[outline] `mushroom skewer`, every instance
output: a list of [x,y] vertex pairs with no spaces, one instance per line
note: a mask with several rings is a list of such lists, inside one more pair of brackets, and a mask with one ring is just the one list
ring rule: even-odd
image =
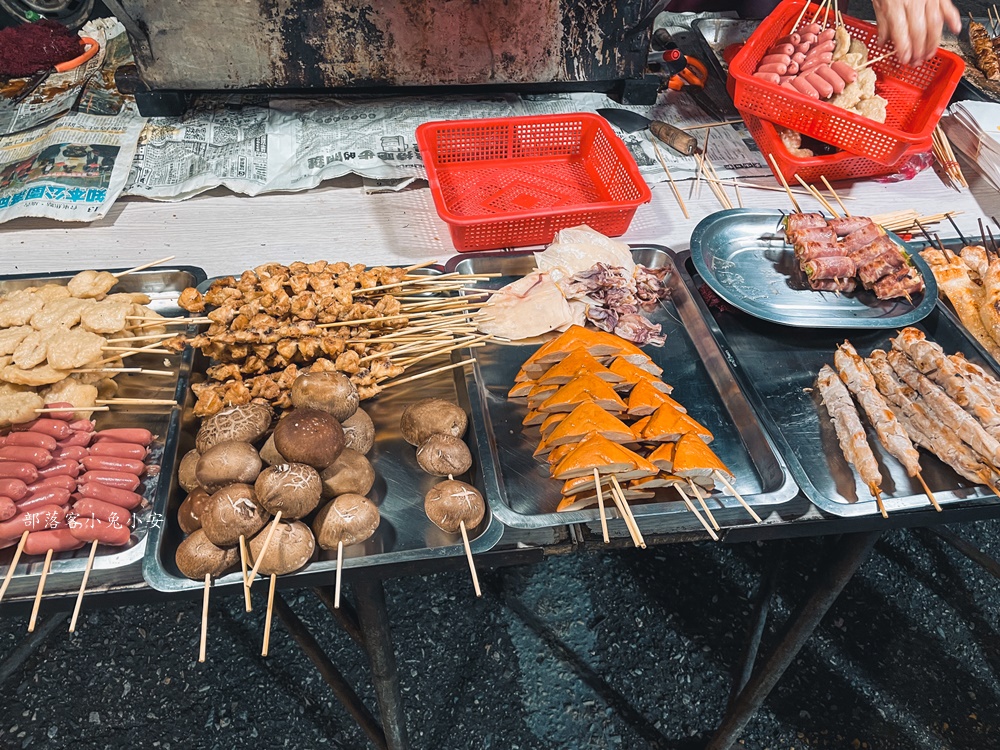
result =
[[933,495],[924,483],[919,462],[919,455],[906,431],[901,425],[879,390],[870,370],[850,342],[845,341],[835,353],[835,364],[843,381],[856,398],[873,426],[880,441],[887,451],[902,463],[908,475],[918,479],[924,487],[930,501],[938,511],[942,510]]
[[482,520],[485,513],[485,504],[482,496],[476,488],[464,482],[458,481],[449,476],[449,479],[434,486],[426,495],[424,504],[425,512],[430,520],[443,531],[450,534],[461,532],[472,577],[476,597],[482,596],[468,538],[468,528],[476,528]]
[[328,550],[337,549],[337,559],[334,607],[339,609],[344,547],[364,542],[372,536],[380,523],[380,516],[377,506],[366,496],[355,494],[342,494],[322,508],[313,522],[313,528],[317,541],[321,548]]
[[887,513],[880,497],[882,478],[874,455],[866,439],[864,428],[848,391],[835,372],[829,365],[824,365],[819,372],[817,383],[822,399],[834,425],[840,445],[846,460],[856,468],[861,477],[875,498],[883,517],[887,519]]

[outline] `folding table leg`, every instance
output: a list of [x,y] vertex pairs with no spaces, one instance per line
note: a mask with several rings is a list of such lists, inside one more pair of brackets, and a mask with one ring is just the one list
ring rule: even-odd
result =
[[403,709],[399,678],[389,624],[383,582],[375,577],[361,576],[352,583],[358,619],[373,672],[373,680],[388,748],[392,750],[408,750],[409,746]]
[[825,565],[819,569],[816,584],[807,599],[791,617],[780,640],[731,705],[706,750],[730,750],[736,742],[746,725],[760,707],[860,566],[868,557],[881,530],[844,536]]
[[943,527],[928,527],[925,531],[936,536],[979,565],[994,577],[1000,579],[1000,561],[987,554],[966,539]]

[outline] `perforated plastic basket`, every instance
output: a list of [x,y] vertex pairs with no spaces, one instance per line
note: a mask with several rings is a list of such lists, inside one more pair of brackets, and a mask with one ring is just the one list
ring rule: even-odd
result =
[[[796,183],[796,174],[808,183],[819,183],[822,176],[833,182],[842,180],[884,176],[895,173],[900,165],[914,154],[932,151],[931,140],[916,144],[907,150],[898,164],[886,165],[843,151],[834,154],[805,157],[796,156],[789,152],[773,123],[758,118],[747,112],[740,112],[747,127],[763,154],[773,154],[781,174],[793,187]],[[769,167],[774,171],[774,167],[767,158]]]
[[[880,123],[792,90],[752,77],[758,63],[777,39],[789,33],[806,0],[786,0],[768,16],[733,59],[729,68],[729,88],[738,109],[787,127],[839,148],[885,165],[898,164],[911,148],[928,140],[964,71],[964,63],[957,55],[938,48],[934,57],[918,67],[901,66],[891,57],[873,64],[878,80],[876,92],[888,101],[886,123]],[[891,46],[878,46],[876,26],[847,16],[842,16],[850,34],[867,45],[870,60],[891,50]],[[811,3],[805,14],[805,22],[812,18],[819,6]]]
[[584,224],[606,235],[615,236],[625,233],[638,206],[651,200],[651,193],[628,149],[603,118],[587,113],[561,115],[432,122],[418,126],[416,133],[436,209],[449,228],[454,246],[461,252],[524,246],[550,243],[559,229]]

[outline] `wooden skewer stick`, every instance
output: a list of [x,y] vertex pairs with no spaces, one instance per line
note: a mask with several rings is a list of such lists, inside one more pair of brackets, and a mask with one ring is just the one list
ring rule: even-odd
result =
[[775,172],[786,191],[789,199],[797,213],[802,213],[798,203],[796,201],[788,184],[780,170],[773,154],[768,154],[774,168]]
[[13,575],[23,551],[28,535],[29,531],[25,530],[22,534],[3,581],[2,585],[0,585],[0,599],[1,601],[12,579]]
[[888,514],[881,497],[881,491],[878,487],[872,486],[869,488],[876,501],[879,510],[883,518],[888,518]]
[[851,216],[851,214],[848,210],[839,196],[825,176],[821,176],[821,180],[824,184],[842,210],[845,216]]
[[675,488],[681,496],[688,510],[694,514],[703,527],[714,541],[718,541],[719,539],[713,528],[700,513],[697,508],[685,492],[680,484],[676,484]]
[[924,491],[933,507],[940,513],[942,509],[931,490],[926,483],[920,472],[917,472],[916,476]]
[[340,602],[340,598],[343,562],[343,550],[344,546],[342,540],[338,540],[337,556],[336,575],[335,587],[334,608],[339,610]]
[[719,531],[721,528],[711,512],[704,497],[698,487],[693,481],[689,480],[688,483],[691,490],[699,502],[703,511],[716,531]]
[[808,2],[804,4],[804,5],[798,17],[792,27],[792,31],[796,30],[801,22],[809,6]]
[[246,581],[246,586],[250,587],[257,576],[259,568],[266,554],[277,526],[281,519],[282,513],[280,509],[276,514],[272,522],[264,539],[264,542]]
[[382,388],[385,389],[433,375],[442,372],[466,366],[477,361],[474,357],[454,364],[432,369],[422,373],[398,380],[394,380],[385,384]]
[[736,196],[739,208],[744,208],[744,205],[740,191],[740,186],[738,182],[733,178],[732,183]]
[[[153,348],[151,347],[138,349],[134,347],[124,346],[103,346],[101,351],[122,352],[129,352],[133,354],[141,352],[155,354],[175,354],[176,352],[163,348]],[[160,345],[157,341],[157,347]]]
[[248,559],[249,555],[246,543],[245,535],[240,534],[239,541],[242,574],[244,586],[245,611],[252,612],[252,601],[250,588],[248,582]]
[[72,410],[77,411],[100,412],[110,411],[110,407],[106,406],[91,406],[89,407],[74,407],[73,409],[63,408],[39,408],[34,410],[34,413],[39,414],[64,412]]
[[415,270],[422,269],[436,264],[439,262],[436,260],[433,260],[409,266],[403,269],[407,274]]
[[99,542],[96,538],[92,543],[87,564],[85,568],[68,631],[71,633],[75,632],[76,626],[81,609],[84,595],[95,558],[97,547]]
[[616,475],[610,474],[614,493],[617,493],[619,499],[635,534],[638,539],[638,546],[643,549],[647,547],[636,520],[626,499],[622,488]]
[[34,632],[35,627],[44,589],[54,550],[49,548],[45,556],[42,572],[39,580],[28,627],[28,633]]
[[681,130],[687,131],[724,126],[735,124],[740,124],[745,121],[742,119],[734,119],[728,120],[714,122],[703,124],[682,127]]
[[482,594],[472,553],[466,526],[464,520],[460,520],[460,529],[469,566],[476,596],[481,598]]
[[682,198],[676,183],[673,178],[668,166],[657,144],[657,140],[650,132],[649,137],[654,149],[655,154],[665,172],[676,200],[685,218],[690,220],[690,216]]
[[822,195],[816,188],[806,183],[796,172],[795,177],[798,182],[815,197],[818,202],[835,218],[840,218],[840,215]]
[[728,480],[722,472],[715,470],[715,476],[737,500],[746,511],[752,516],[756,523],[762,523],[763,521],[759,516]]
[[156,266],[174,259],[177,256],[168,256],[155,261],[154,261],[131,268],[124,271],[111,274],[116,278],[120,278],[126,275],[147,269]]
[[155,399],[133,398],[116,398],[112,399],[98,399],[95,404],[100,405],[147,405],[164,406],[164,405],[177,406],[177,401],[170,399]]
[[[725,182],[726,185],[732,185],[736,187],[775,192],[786,192],[785,187],[758,184],[734,180]],[[811,197],[813,193],[798,189],[791,189],[792,194],[807,197]],[[706,178],[706,182],[721,182],[721,180],[715,180],[711,178]],[[851,197],[848,197],[849,200],[855,200]]]
[[639,536],[628,513],[623,504],[619,495],[612,486],[610,491],[611,497],[618,511],[619,516],[624,522],[635,547],[639,547]]
[[206,659],[208,620],[211,579],[210,573],[206,573],[204,579],[204,586],[202,616],[201,630],[200,635],[199,662],[204,663]]
[[604,544],[610,543],[609,537],[605,507],[603,493],[598,469],[594,468],[593,472],[594,478],[602,530]]
[[173,333],[167,333],[163,334],[152,334],[119,338],[107,339],[109,343],[115,342],[116,343],[124,342],[145,340],[149,341],[154,340],[162,340],[170,338],[174,338],[177,334]]
[[194,324],[212,323],[211,319],[203,316],[199,317],[171,317],[149,316],[125,316],[125,320],[144,321],[148,321],[162,325],[181,324],[186,326]]
[[268,656],[271,628],[274,596],[276,585],[276,574],[271,573],[269,587],[262,650],[262,656]]
[[859,71],[885,59],[894,55],[896,51],[892,51],[884,54],[878,57],[868,60],[865,65],[858,69]]

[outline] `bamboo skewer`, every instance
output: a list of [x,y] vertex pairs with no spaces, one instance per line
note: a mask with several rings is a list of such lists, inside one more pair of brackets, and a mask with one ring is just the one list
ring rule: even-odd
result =
[[876,501],[877,506],[883,518],[888,519],[888,514],[883,501],[881,497],[881,491],[876,487],[871,489],[872,493]]
[[780,170],[773,154],[768,154],[774,168],[775,172],[784,188],[792,205],[797,213],[801,213],[801,209],[796,201],[788,184]]
[[127,337],[119,338],[107,339],[107,343],[116,343],[146,340],[146,341],[159,340],[173,338],[177,335],[174,333],[166,333],[164,334],[153,334]]
[[797,174],[794,174],[796,179],[805,189],[809,191],[822,206],[835,218],[840,218],[840,215],[822,195],[815,187],[808,184]]
[[939,513],[942,509],[931,490],[926,483],[920,472],[917,472],[916,476],[931,504]]
[[[163,348],[153,348],[153,347],[138,349],[134,347],[122,346],[103,346],[101,351],[140,353],[140,352],[154,354],[175,354],[176,352]],[[159,346],[159,342],[157,342],[157,347]]]
[[199,656],[198,661],[203,664],[206,660],[208,620],[211,580],[210,573],[206,573],[204,579],[204,590],[203,597],[202,618],[200,636]]
[[264,542],[247,579],[244,585],[249,588],[253,583],[258,573],[259,568],[267,552],[277,526],[281,519],[283,511],[279,510],[276,514],[268,529]]
[[343,550],[344,546],[342,540],[338,540],[337,554],[336,575],[335,587],[334,608],[339,610],[340,602],[340,598],[343,562]]
[[742,119],[734,119],[730,120],[726,120],[696,125],[686,126],[679,129],[687,131],[725,126],[736,124],[741,124],[745,121]]
[[177,406],[177,401],[169,399],[154,399],[132,398],[115,398],[113,399],[98,399],[95,403],[98,405],[138,405],[161,406]]
[[481,598],[482,594],[472,553],[465,521],[461,519],[460,524],[460,529],[467,559],[470,569],[476,597]]
[[800,13],[795,22],[792,26],[792,31],[796,30],[801,22],[810,4],[805,3]]
[[726,488],[748,513],[749,513],[756,523],[764,522],[754,510],[728,480],[722,472],[715,470],[715,476]]
[[[727,181],[723,184],[733,185],[737,187],[775,192],[787,193],[786,189],[779,186],[763,185],[739,181]],[[796,189],[791,189],[792,194],[807,197],[811,197],[813,193],[802,190]],[[848,197],[847,200],[854,200],[854,197]],[[706,178],[706,181],[713,181],[710,179]]]
[[437,260],[434,260],[416,264],[406,267],[403,270],[408,274],[415,270],[426,268],[433,265],[437,264],[439,262]]
[[851,216],[851,214],[844,204],[840,197],[825,176],[821,175],[821,180],[843,211],[845,216]]
[[895,51],[891,51],[880,56],[869,60],[862,67],[856,70],[862,70],[874,64],[892,56],[895,54]]
[[460,362],[430,370],[408,377],[398,380],[393,380],[382,386],[382,390],[419,379],[442,372],[462,367],[476,362],[476,358],[471,358]]
[[265,619],[265,624],[262,649],[262,656],[268,656],[271,627],[273,615],[273,604],[276,585],[276,574],[271,573],[270,578],[267,603],[267,609]]
[[18,563],[23,551],[28,535],[29,531],[25,530],[22,534],[12,559],[9,565],[2,584],[0,584],[0,601],[1,601],[11,581]]
[[245,535],[241,534],[239,538],[239,543],[241,563],[241,569],[243,578],[245,605],[245,612],[252,612],[252,601],[250,589],[248,582],[248,559],[249,555]]
[[66,407],[60,408],[39,408],[34,410],[35,414],[57,413],[69,411],[105,412],[110,411],[110,407],[106,406],[92,406],[88,407],[74,407],[70,408]]
[[719,531],[721,528],[711,512],[703,495],[694,482],[689,479],[688,483],[691,490],[699,502],[703,511],[715,530]]
[[176,256],[172,255],[131,268],[124,271],[111,274],[117,279],[119,279],[124,276],[133,273],[147,269],[156,266],[174,259]]
[[76,624],[81,610],[83,598],[95,558],[97,547],[99,542],[96,538],[92,543],[87,564],[85,568],[73,613],[69,627],[69,633],[75,632]]
[[968,188],[967,182],[948,139],[942,128],[938,125],[932,133],[933,150],[936,158],[944,170],[952,184],[957,187]]
[[647,546],[639,528],[637,522],[625,497],[616,475],[610,474],[614,495],[616,493],[626,517],[626,523],[631,524],[631,528],[635,535],[638,541],[636,545],[644,550]]
[[678,204],[686,220],[691,218],[676,183],[657,144],[656,139],[650,134],[650,141],[652,142],[656,156],[666,174],[673,193]]
[[50,548],[46,553],[42,571],[39,580],[28,627],[28,633],[34,632],[36,624],[45,585],[49,571],[54,550]]
[[675,488],[681,496],[688,510],[693,513],[706,531],[715,542],[720,539],[710,524],[705,520],[691,500],[684,491],[681,485],[677,484]]
[[599,510],[603,539],[605,544],[609,543],[609,537],[603,491],[601,486],[600,475],[598,469],[594,468],[593,472]]

